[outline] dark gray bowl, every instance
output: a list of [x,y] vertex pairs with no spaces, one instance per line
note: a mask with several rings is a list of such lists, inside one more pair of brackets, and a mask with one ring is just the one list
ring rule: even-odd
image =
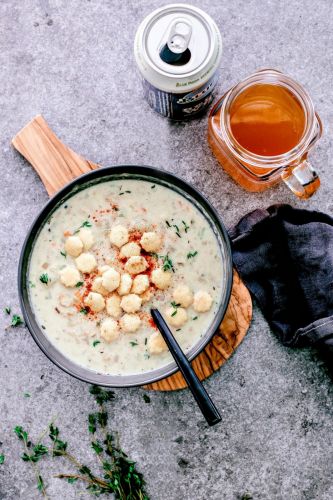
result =
[[29,331],[37,344],[50,360],[66,372],[84,381],[95,384],[112,387],[126,387],[143,385],[158,381],[176,372],[178,368],[174,361],[158,369],[138,374],[120,376],[102,374],[83,367],[75,363],[61,353],[48,339],[36,320],[29,298],[27,283],[30,257],[35,241],[41,229],[55,209],[67,199],[79,191],[91,185],[115,179],[132,179],[145,180],[165,186],[176,191],[194,204],[210,224],[219,242],[224,268],[223,272],[224,278],[219,309],[209,328],[187,354],[189,360],[193,360],[204,348],[218,328],[223,318],[229,302],[232,284],[232,260],[231,249],[227,232],[215,210],[199,191],[173,174],[150,167],[142,166],[125,166],[105,167],[92,171],[79,177],[64,187],[47,203],[33,223],[28,233],[21,252],[18,273],[18,286],[22,312]]

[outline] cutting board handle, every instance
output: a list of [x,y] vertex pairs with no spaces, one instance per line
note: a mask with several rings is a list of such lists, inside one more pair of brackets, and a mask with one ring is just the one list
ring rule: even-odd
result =
[[73,179],[100,166],[85,159],[76,153],[64,144],[60,140],[51,129],[44,118],[40,114],[34,118],[22,129],[16,134],[12,140],[12,144],[25,158],[34,167],[41,179],[49,195],[52,195]]

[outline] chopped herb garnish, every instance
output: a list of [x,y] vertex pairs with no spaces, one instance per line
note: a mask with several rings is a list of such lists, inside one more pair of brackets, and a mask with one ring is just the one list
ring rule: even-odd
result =
[[75,234],[79,232],[81,228],[88,227],[92,227],[92,225],[90,221],[87,220],[83,222],[79,227],[79,228],[74,231],[74,235]]
[[85,282],[80,281],[76,283],[75,287],[77,287],[77,288],[82,286],[84,283]]
[[147,336],[144,341],[144,345],[147,345],[147,339],[148,341]]
[[132,192],[128,190],[126,190],[124,191],[119,193],[119,195],[122,195],[126,193],[130,194]]
[[80,313],[87,315],[89,311],[88,310],[86,307],[84,307],[80,309]]
[[162,257],[163,257],[163,270],[165,271],[172,270],[174,272],[173,264],[171,259],[169,258],[168,254],[164,256],[159,256]]
[[49,277],[47,273],[43,273],[40,277],[40,279],[39,277],[40,281],[44,284],[48,284],[49,280],[50,281]]
[[67,253],[64,251],[60,251],[60,253],[65,259],[67,257]]
[[154,189],[156,186],[157,185],[153,185],[152,184],[151,189]]
[[196,316],[191,319],[193,320],[197,320],[198,318],[198,316]]
[[133,347],[138,345],[139,344],[135,341],[130,341],[130,345]]
[[175,330],[178,331],[176,332],[181,331],[181,328]]
[[150,398],[147,394],[143,394],[143,398],[145,402],[145,403],[149,403],[151,402]]
[[30,398],[31,397],[30,393],[24,393],[24,397],[26,398]]
[[182,223],[184,226],[185,233],[187,233],[188,229],[190,229],[190,226],[187,225],[185,221],[182,220]]
[[177,303],[174,300],[172,303],[171,301],[171,306],[175,309],[173,313],[171,315],[172,317],[176,315],[177,313],[178,306],[179,308],[181,304]]
[[195,252],[189,252],[187,255],[187,259],[190,259],[195,257],[198,253],[198,251],[193,251]]
[[5,458],[4,454],[0,454],[0,465],[2,465],[4,463],[5,459]]
[[12,327],[16,327],[22,325],[23,323],[23,322],[22,318],[18,315],[14,314],[12,317],[11,324]]
[[171,225],[167,219],[166,221],[165,221],[167,226],[168,226],[170,229]]
[[173,224],[173,226],[176,230],[176,234],[180,239],[181,237],[179,227],[175,224]]
[[6,307],[4,310],[4,312],[8,315],[10,315],[11,311],[11,308],[10,307]]
[[92,227],[92,225],[90,221],[84,221],[81,226],[81,228],[86,227]]
[[93,343],[93,347],[94,347],[101,343],[99,340],[94,340]]
[[159,257],[159,255],[158,254],[154,252],[151,252],[148,254],[156,259],[160,258]]

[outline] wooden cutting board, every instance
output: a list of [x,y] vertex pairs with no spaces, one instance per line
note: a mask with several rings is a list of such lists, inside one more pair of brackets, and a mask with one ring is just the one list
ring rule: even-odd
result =
[[[13,145],[26,159],[38,173],[49,195],[53,195],[66,184],[82,174],[99,167],[99,165],[85,159],[63,144],[50,128],[42,116],[38,115],[25,126],[12,140]],[[234,269],[233,284],[230,302],[224,319],[218,331],[203,351],[193,360],[192,365],[201,381],[207,378],[220,368],[231,355],[246,335],[252,316],[252,302],[249,292]],[[147,389],[166,391],[186,388],[186,383],[179,371],[173,375],[158,382],[146,386]]]

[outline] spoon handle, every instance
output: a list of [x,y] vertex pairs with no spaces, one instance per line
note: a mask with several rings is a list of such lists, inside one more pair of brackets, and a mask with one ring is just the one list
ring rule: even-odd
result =
[[197,376],[187,358],[180,347],[165,321],[160,313],[157,309],[152,309],[151,312],[152,316],[177,364],[203,415],[210,426],[214,425],[221,421],[221,417],[218,411],[203,385]]

